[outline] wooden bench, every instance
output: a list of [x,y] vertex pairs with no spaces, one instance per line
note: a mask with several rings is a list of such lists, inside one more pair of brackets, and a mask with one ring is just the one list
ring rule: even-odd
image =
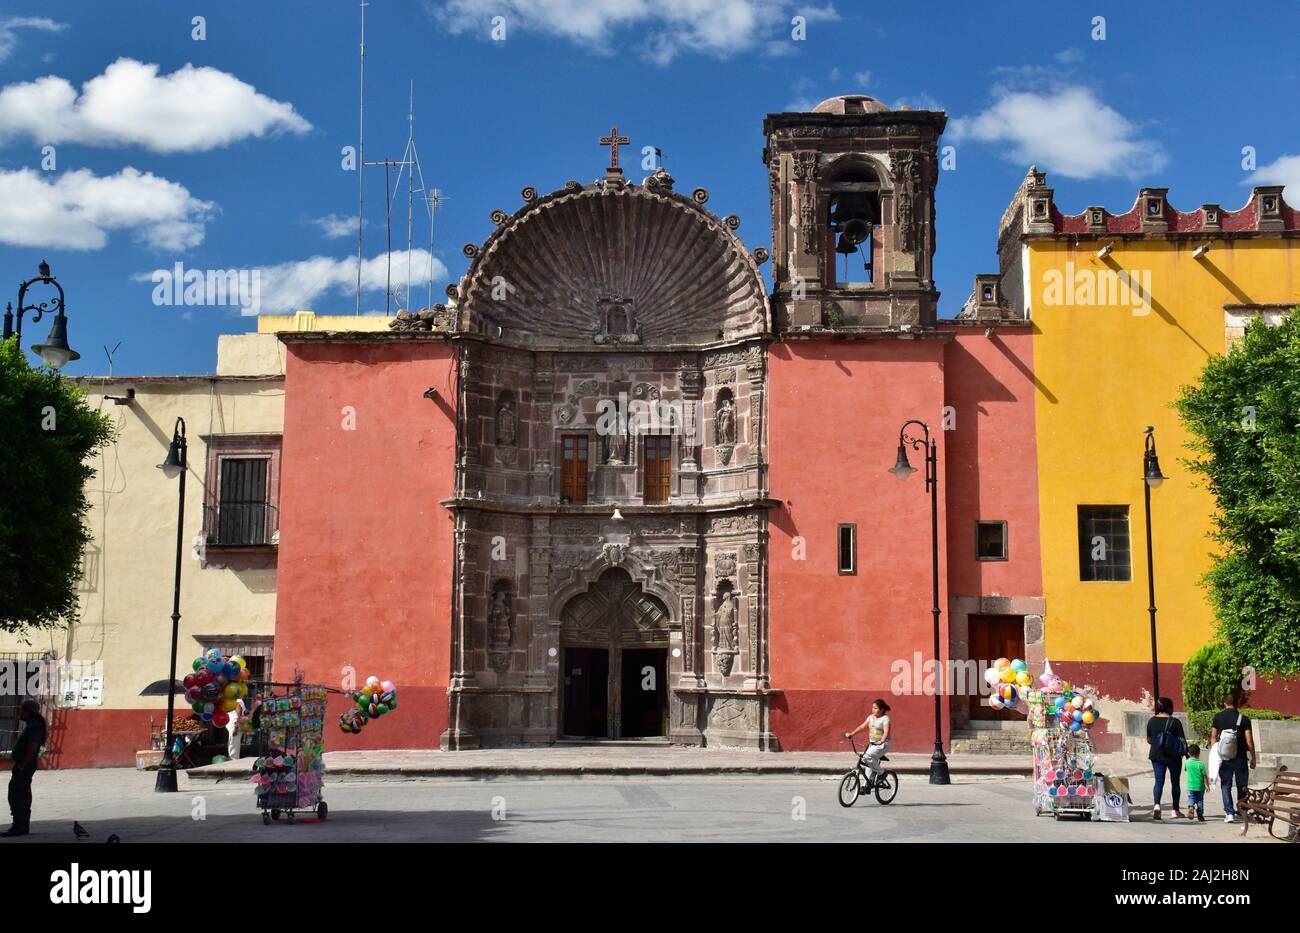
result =
[[[1242,835],[1246,834],[1252,822],[1268,823],[1270,836],[1292,842],[1300,841],[1300,772],[1292,772],[1282,768],[1272,783],[1266,788],[1246,790],[1238,804],[1244,823]],[[1279,835],[1273,830],[1278,822],[1288,827],[1286,835]]]

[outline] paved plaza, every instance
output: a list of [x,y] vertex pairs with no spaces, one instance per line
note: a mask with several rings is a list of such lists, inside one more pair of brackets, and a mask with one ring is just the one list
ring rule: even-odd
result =
[[[1022,841],[1031,842],[1241,842],[1241,825],[1223,825],[1217,794],[1212,794],[1207,822],[1151,821],[1144,808],[1130,824],[1102,824],[1033,816],[1031,780],[1020,776],[957,774],[949,787],[929,786],[924,775],[903,774],[897,799],[887,807],[865,797],[847,811],[836,802],[837,782],[833,775],[511,776],[495,779],[384,776],[332,778],[324,791],[330,810],[327,821],[263,824],[246,780],[195,781],[183,775],[179,794],[155,794],[153,774],[127,769],[44,771],[36,776],[33,835],[0,843],[6,846],[75,841],[71,823],[76,820],[91,833],[83,845],[102,842],[115,833],[123,843],[142,842],[608,842]],[[1150,800],[1151,778],[1133,763],[1133,798],[1143,804]],[[1254,827],[1245,842],[1280,846]]]

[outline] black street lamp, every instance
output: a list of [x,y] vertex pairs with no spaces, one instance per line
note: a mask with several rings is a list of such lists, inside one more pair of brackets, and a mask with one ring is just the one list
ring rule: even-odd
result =
[[1161,471],[1156,450],[1153,425],[1145,429],[1143,464],[1143,480],[1145,512],[1147,569],[1149,589],[1149,607],[1152,669],[1153,703],[1157,703],[1160,697],[1157,647],[1156,607],[1154,587],[1151,512],[1151,489],[1158,487],[1166,478]]
[[[12,304],[7,305],[4,316],[3,338],[7,339],[16,334],[21,345],[23,319],[27,312],[33,312],[33,323],[38,322],[45,313],[55,314],[49,335],[44,344],[32,345],[31,350],[39,355],[50,368],[57,370],[68,362],[79,359],[80,355],[68,346],[64,292],[57,280],[51,276],[49,264],[43,260],[38,267],[38,275],[21,283],[19,287],[16,317]],[[38,282],[53,286],[58,292],[57,297],[41,303],[28,305],[24,304],[28,288]]]
[[[925,489],[930,493],[932,542],[932,601],[934,662],[936,666],[935,717],[935,740],[929,775],[929,783],[943,786],[951,783],[948,763],[942,746],[942,706],[943,684],[940,662],[939,553],[938,549],[937,500],[937,443],[931,439],[928,425],[913,419],[905,422],[900,429],[896,465],[889,471],[899,479],[904,480],[917,471],[908,462],[906,447],[910,444],[912,449],[925,449]],[[923,429],[923,438],[906,434],[907,428],[914,425]]]
[[[187,446],[184,419],[177,417],[173,437],[165,460],[159,467],[169,478],[179,475],[178,512],[172,621],[170,663],[167,678],[168,683],[175,677],[180,613],[180,589],[182,560],[185,489],[185,477],[187,469]],[[168,704],[164,755],[157,774],[155,792],[176,792],[178,788],[173,751],[173,726],[175,703],[175,690],[168,690]]]

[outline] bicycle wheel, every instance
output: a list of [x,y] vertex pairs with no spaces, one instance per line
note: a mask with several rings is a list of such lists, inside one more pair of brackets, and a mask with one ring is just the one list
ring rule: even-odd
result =
[[898,777],[896,772],[890,771],[883,771],[876,780],[875,795],[878,802],[882,804],[888,804],[892,802],[898,792]]
[[841,806],[848,808],[855,804],[860,794],[860,780],[857,771],[851,771],[845,774],[839,786],[838,798]]

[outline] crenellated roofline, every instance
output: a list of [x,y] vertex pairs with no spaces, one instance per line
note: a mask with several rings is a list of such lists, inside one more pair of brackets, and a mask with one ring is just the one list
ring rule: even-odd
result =
[[1119,215],[1099,206],[1090,206],[1078,214],[1066,215],[1059,210],[1053,200],[1054,190],[1047,185],[1046,174],[1031,166],[999,223],[998,240],[1000,250],[1008,238],[1097,237],[1164,237],[1186,235],[1225,237],[1294,231],[1300,230],[1300,212],[1286,203],[1283,197],[1283,186],[1255,186],[1245,204],[1236,211],[1225,211],[1217,204],[1207,203],[1192,211],[1180,211],[1168,203],[1168,188],[1143,187],[1139,190],[1131,207]]

